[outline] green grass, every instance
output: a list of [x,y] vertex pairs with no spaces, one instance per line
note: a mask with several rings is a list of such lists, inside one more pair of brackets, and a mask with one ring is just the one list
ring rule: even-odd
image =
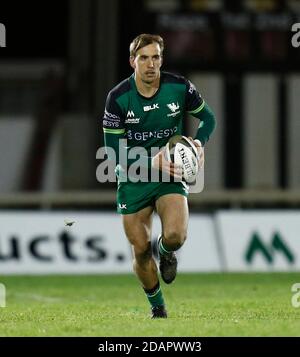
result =
[[134,275],[64,276],[49,276],[27,277],[16,276],[0,278],[0,282],[5,284],[7,292],[7,307],[0,309],[0,336],[300,336],[300,310],[291,306],[291,286],[300,280],[299,273],[274,273],[272,274],[179,274],[175,282],[169,286],[162,284],[169,315],[169,319],[151,320],[148,302]]

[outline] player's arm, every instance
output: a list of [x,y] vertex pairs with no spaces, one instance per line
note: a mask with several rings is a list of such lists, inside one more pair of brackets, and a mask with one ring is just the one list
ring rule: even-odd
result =
[[166,148],[164,146],[152,159],[152,167],[158,170],[163,171],[169,174],[170,175],[180,179],[182,178],[182,166],[174,163],[167,160],[165,152]]
[[203,147],[209,139],[216,126],[216,121],[215,116],[211,109],[203,99],[200,95],[195,87],[191,82],[187,81],[186,98],[186,106],[188,113],[200,120],[199,126],[194,140],[199,140]]
[[197,132],[195,136],[194,140],[199,140],[202,146],[208,141],[210,137],[216,126],[216,120],[214,114],[209,106],[203,101],[202,105],[200,105],[197,109],[193,111],[189,111],[190,114],[195,117],[199,119],[200,119],[200,121]]
[[[110,160],[116,160],[115,165],[119,165],[119,152],[120,140],[124,139],[124,134],[114,129],[111,129],[103,128],[104,136],[104,142],[106,150],[107,155]],[[112,155],[112,151],[108,149],[108,147],[112,149],[115,155]]]
[[216,126],[216,120],[214,114],[210,108],[205,102],[195,87],[190,81],[186,81],[186,106],[188,113],[200,120],[199,126],[194,139],[191,138],[197,148],[199,156],[199,162],[201,168],[204,164],[204,152],[203,147],[210,137]]
[[[110,160],[116,160],[115,165],[119,164],[119,151],[120,140],[124,139],[125,133],[125,119],[121,109],[115,100],[114,95],[110,92],[108,95],[106,102],[104,115],[103,117],[102,124],[104,136],[104,142],[106,150],[107,155]],[[113,149],[114,155],[112,155],[112,151]],[[112,150],[109,150],[110,147]]]

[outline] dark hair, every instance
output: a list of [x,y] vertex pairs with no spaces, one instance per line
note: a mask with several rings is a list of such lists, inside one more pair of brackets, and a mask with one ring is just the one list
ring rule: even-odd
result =
[[144,47],[155,42],[159,44],[162,53],[164,49],[164,42],[162,37],[158,35],[148,34],[140,34],[132,41],[129,48],[130,53],[130,57],[131,56],[135,57],[136,53],[139,49]]

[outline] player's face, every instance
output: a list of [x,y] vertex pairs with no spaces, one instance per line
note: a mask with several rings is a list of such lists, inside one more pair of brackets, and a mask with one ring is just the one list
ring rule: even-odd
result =
[[160,47],[158,43],[152,43],[138,50],[135,57],[130,59],[131,66],[135,69],[135,74],[142,82],[150,84],[159,78],[161,65],[162,65],[162,59]]

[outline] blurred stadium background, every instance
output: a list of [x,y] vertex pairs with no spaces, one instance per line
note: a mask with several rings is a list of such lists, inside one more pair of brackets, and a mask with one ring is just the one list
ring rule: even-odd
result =
[[[101,120],[107,93],[117,83],[131,74],[128,59],[128,45],[138,33],[158,33],[164,37],[166,46],[163,69],[180,73],[193,81],[216,115],[218,127],[206,148],[205,187],[203,193],[189,195],[190,213],[189,240],[180,253],[180,272],[291,272],[300,270],[300,173],[299,156],[300,128],[299,116],[300,110],[300,49],[292,46],[292,25],[300,21],[300,2],[295,0],[245,0],[237,1],[215,0],[114,0],[34,1],[18,2],[14,0],[0,3],[0,22],[6,27],[6,47],[0,48],[0,268],[3,275],[17,274],[88,273],[131,273],[130,250],[123,232],[120,218],[115,212],[115,183],[99,183],[96,179],[96,170],[101,160],[96,158],[97,149],[103,146]],[[185,129],[188,135],[195,131],[197,121],[189,117]],[[158,219],[154,221],[153,237],[160,232]],[[64,219],[74,220],[75,224],[69,228],[64,225]],[[290,299],[290,286],[285,296]]]

